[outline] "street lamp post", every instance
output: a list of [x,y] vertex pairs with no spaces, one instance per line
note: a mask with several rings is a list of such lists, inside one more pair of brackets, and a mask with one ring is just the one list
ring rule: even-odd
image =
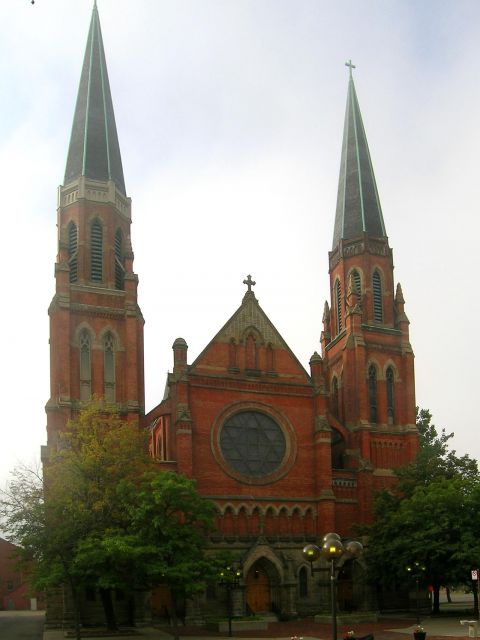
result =
[[415,588],[416,610],[416,624],[419,625],[420,623],[420,618],[419,595],[419,581],[421,576],[425,571],[426,567],[419,562],[420,561],[415,561],[413,564],[406,567],[406,571],[415,579]]
[[321,547],[310,544],[305,546],[302,552],[304,558],[310,562],[312,575],[316,572],[326,570],[320,567],[313,567],[313,563],[321,557],[327,560],[330,566],[330,588],[331,604],[332,626],[332,640],[337,640],[337,579],[336,562],[340,557],[345,556],[352,559],[357,558],[363,553],[363,547],[360,542],[353,540],[343,544],[340,537],[337,533],[328,533],[323,537]]
[[220,572],[220,577],[219,584],[225,587],[227,592],[227,604],[228,626],[228,636],[232,638],[233,599],[233,590],[239,587],[241,575],[240,569],[228,565],[225,569]]

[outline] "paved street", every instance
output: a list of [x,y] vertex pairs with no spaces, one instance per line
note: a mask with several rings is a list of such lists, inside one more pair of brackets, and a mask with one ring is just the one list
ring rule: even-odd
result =
[[43,638],[44,612],[16,611],[0,611],[0,640],[40,640]]

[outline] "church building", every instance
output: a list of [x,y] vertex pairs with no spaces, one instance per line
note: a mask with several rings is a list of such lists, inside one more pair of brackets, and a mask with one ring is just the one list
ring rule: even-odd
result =
[[[257,300],[253,274],[244,276],[245,293],[237,309],[226,310],[226,318],[218,318],[218,331],[198,356],[189,358],[187,336],[175,338],[165,394],[155,407],[145,414],[143,362],[143,318],[138,302],[130,233],[132,200],[127,196],[97,7],[93,11],[75,111],[64,182],[58,191],[58,252],[55,267],[56,290],[50,306],[51,391],[47,406],[48,445],[54,447],[56,436],[77,409],[95,395],[115,404],[124,418],[150,431],[150,450],[160,470],[173,470],[196,480],[198,491],[217,505],[217,530],[210,543],[212,549],[227,549],[241,560],[241,588],[235,592],[235,613],[305,614],[328,601],[328,580],[313,578],[301,552],[306,543],[319,541],[324,534],[333,530],[347,539],[353,535],[353,525],[372,521],[374,492],[395,483],[394,469],[413,459],[419,446],[415,415],[414,360],[401,285],[394,281],[393,260],[350,65],[336,213],[331,218],[333,241],[327,260],[330,278],[330,300],[325,302],[320,345],[316,348],[314,335],[308,371],[304,368]],[[339,575],[339,607],[346,609],[367,609],[373,604],[360,577],[364,569],[361,561],[346,563]],[[186,611],[194,617],[217,609],[222,596],[219,589],[205,594]]]

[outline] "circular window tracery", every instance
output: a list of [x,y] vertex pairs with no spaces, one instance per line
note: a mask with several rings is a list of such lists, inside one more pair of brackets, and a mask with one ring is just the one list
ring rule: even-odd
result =
[[237,472],[248,476],[259,477],[269,475],[278,469],[284,459],[286,448],[285,436],[277,423],[268,415],[255,411],[244,411],[231,415],[224,423],[220,433],[220,448],[225,461]]
[[217,417],[212,425],[211,436],[212,452],[217,462],[226,474],[245,484],[258,485],[270,484],[280,479],[289,471],[296,459],[297,447],[295,431],[286,416],[270,406],[260,402],[240,401],[227,406]]

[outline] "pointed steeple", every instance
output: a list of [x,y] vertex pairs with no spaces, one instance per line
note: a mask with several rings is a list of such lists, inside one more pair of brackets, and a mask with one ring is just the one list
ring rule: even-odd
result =
[[360,236],[364,233],[373,237],[386,237],[386,232],[372,164],[353,79],[352,72],[353,64],[350,62],[345,64],[350,68],[347,102],[344,129],[336,214],[333,241],[334,249],[342,239],[351,239]]
[[121,157],[106,64],[98,10],[95,1],[93,9],[77,99],[67,160],[64,185],[82,176],[96,180],[112,180],[119,191],[126,195]]

